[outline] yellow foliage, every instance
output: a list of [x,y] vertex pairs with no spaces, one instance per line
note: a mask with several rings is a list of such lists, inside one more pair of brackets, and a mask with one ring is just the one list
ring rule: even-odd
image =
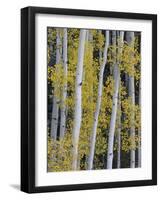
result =
[[[79,29],[68,29],[68,64],[67,62],[68,68],[67,79],[64,75],[63,64],[62,60],[53,66],[48,66],[48,83],[50,82],[52,86],[52,92],[59,100],[61,97],[64,84],[67,82],[67,97],[64,103],[65,103],[67,110],[67,116],[65,138],[54,140],[48,135],[48,172],[70,171],[72,167],[72,137],[73,121],[75,90],[76,69],[78,56],[79,36]],[[87,169],[87,161],[89,154],[89,150],[90,136],[94,119],[98,90],[98,76],[100,69],[100,61],[98,57],[93,55],[99,51],[103,52],[105,40],[104,34],[96,30],[90,30],[89,33],[93,35],[93,40],[91,41],[86,40],[85,47],[82,88],[82,117],[78,149],[79,156],[78,161],[79,164],[78,169]],[[119,99],[121,103],[121,108],[117,113],[117,117],[121,119],[121,150],[126,153],[133,149],[137,149],[141,138],[138,133],[141,129],[141,113],[140,106],[136,104],[133,106],[131,99],[128,95],[127,87],[121,80],[119,91]],[[102,169],[105,165],[99,161],[107,156],[108,143],[107,145],[108,133],[112,110],[112,100],[114,92],[114,77],[108,74],[108,76],[104,77],[103,81],[101,105],[98,121],[94,161],[96,169]],[[117,60],[121,73],[126,74],[129,76],[134,76],[136,85],[139,83],[141,74],[140,73],[140,54],[138,50],[138,40],[135,41],[134,47],[130,46],[125,43],[121,44],[119,42],[119,38],[117,38],[118,42],[121,46],[117,45],[110,45],[108,50],[107,67],[112,66]],[[135,112],[135,117],[134,124],[136,133],[135,137],[131,137],[129,133],[131,125],[131,113]],[[56,33],[55,29],[49,29],[49,36],[48,43],[55,43],[56,37]],[[114,52],[118,51],[122,47],[122,54],[115,54]],[[48,46],[48,62],[50,59],[50,50]],[[62,41],[63,35],[62,30],[60,30],[60,38]],[[115,141],[114,152],[118,149]],[[118,129],[119,126],[117,118],[116,129]],[[132,145],[135,139],[135,146]],[[118,132],[116,130],[115,135],[115,137]]]

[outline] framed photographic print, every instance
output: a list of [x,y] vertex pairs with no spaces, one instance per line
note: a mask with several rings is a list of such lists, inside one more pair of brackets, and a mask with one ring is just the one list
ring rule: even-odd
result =
[[157,185],[157,16],[153,14],[144,14],[68,9],[33,7],[29,7],[21,9],[21,190],[27,193],[93,189],[138,186]]

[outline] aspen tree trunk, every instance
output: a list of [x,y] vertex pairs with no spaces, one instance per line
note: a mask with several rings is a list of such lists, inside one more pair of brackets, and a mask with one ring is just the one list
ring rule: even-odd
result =
[[103,60],[102,64],[100,68],[99,76],[98,91],[96,107],[96,110],[94,114],[94,120],[93,124],[92,131],[90,139],[90,151],[88,161],[88,170],[91,170],[93,168],[94,152],[95,150],[96,136],[98,121],[99,114],[101,105],[102,92],[103,82],[103,76],[105,67],[107,60],[107,52],[109,44],[109,31],[106,31],[106,38],[104,50],[103,55]]
[[61,109],[60,118],[60,139],[62,139],[64,137],[66,124],[66,102],[65,102],[67,94],[67,28],[64,28],[63,33],[63,60],[64,76],[64,85],[62,93]]
[[82,108],[81,104],[82,94],[81,89],[82,91],[82,80],[83,68],[84,52],[85,44],[86,30],[81,29],[80,32],[79,42],[78,55],[78,62],[76,70],[76,74],[75,91],[75,100],[74,117],[74,121],[72,137],[73,154],[72,169],[75,170],[77,169],[78,147],[79,138],[81,122],[82,112]]
[[120,115],[121,111],[121,104],[120,100],[121,102],[120,96],[119,94],[118,107],[118,109],[120,113],[119,112],[118,121],[117,138],[117,168],[120,168],[121,166],[121,113]]
[[[118,121],[117,137],[117,168],[121,168],[121,94],[119,93],[118,109],[119,110]],[[119,37],[119,48],[118,53],[121,54],[122,52],[122,47],[120,46],[123,46],[124,37],[124,33],[125,32],[121,31]]]
[[[141,167],[141,128],[139,128],[138,133],[139,138],[138,151],[138,167]],[[139,92],[139,106],[141,109],[141,80],[140,78]]]
[[89,34],[88,38],[89,42],[92,42],[93,40],[93,36],[92,32],[89,32]]
[[[114,35],[113,31],[111,31],[111,35],[110,36],[111,40],[110,41],[110,45],[116,45],[116,37],[114,37]],[[110,74],[112,77],[114,68],[113,66],[114,66],[111,62],[109,67],[110,69]],[[117,58],[113,58],[116,57],[116,52],[112,52],[112,59],[116,59]]]
[[[108,142],[107,163],[107,169],[112,169],[113,159],[113,154],[114,138],[116,122],[117,111],[118,103],[119,86],[120,84],[120,77],[119,60],[117,63],[116,56],[116,51],[114,56],[115,60],[114,69],[113,71],[114,75],[114,83],[115,81],[114,88],[113,100],[112,111],[110,123],[109,135]],[[116,31],[112,31],[112,42],[115,47],[116,44]],[[123,40],[123,32],[121,32],[120,35],[120,39]],[[122,53],[122,49],[120,46],[119,51],[119,53]],[[124,42],[122,41],[121,41],[122,43]]]
[[[87,44],[88,44],[89,40],[89,30],[86,30],[85,44]],[[87,71],[83,70],[82,82],[85,80],[86,72]],[[86,45],[85,46],[86,49]],[[85,49],[84,51],[86,51]]]
[[[60,102],[58,95],[56,94],[58,89],[57,85],[54,85],[54,89],[53,104],[52,112],[51,127],[51,137],[54,139],[58,138],[57,137],[58,120],[59,110],[59,100]],[[61,58],[61,52],[60,54],[61,48],[61,43],[59,29],[56,29],[56,64],[60,64]],[[58,71],[58,66],[56,66],[56,71]]]
[[89,30],[86,30],[86,41],[90,40],[89,39]]
[[[135,124],[134,126],[135,116],[134,110],[135,102],[135,92],[134,77],[133,75],[129,75],[129,96],[131,99],[132,105],[132,109],[130,123],[130,133],[132,149],[130,151],[130,168],[135,168]],[[126,40],[129,46],[134,47],[134,32],[126,32]],[[133,72],[134,69],[134,66],[131,66]]]

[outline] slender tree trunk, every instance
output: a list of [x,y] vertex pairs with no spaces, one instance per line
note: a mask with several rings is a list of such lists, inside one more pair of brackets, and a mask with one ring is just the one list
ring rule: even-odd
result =
[[[115,81],[114,88],[113,100],[112,111],[110,123],[109,136],[108,141],[108,145],[107,162],[107,169],[112,169],[113,161],[113,154],[114,138],[116,122],[117,111],[118,103],[119,86],[120,84],[120,76],[119,61],[116,60],[116,52],[114,58],[115,58],[114,71],[113,69],[114,76],[114,83]],[[113,44],[116,45],[116,31],[114,31],[113,30],[112,35]],[[122,40],[121,43],[123,43],[123,37],[124,33],[122,31],[120,34],[120,40]],[[120,55],[122,53],[122,49],[120,46],[119,51]]]
[[80,130],[82,113],[81,99],[82,97],[82,80],[83,66],[84,54],[85,40],[86,34],[86,30],[81,29],[80,32],[79,42],[78,55],[78,62],[76,70],[76,75],[75,92],[75,100],[74,117],[74,121],[72,137],[73,153],[72,169],[75,170],[77,169],[77,164],[78,150],[78,146]]
[[114,75],[115,85],[115,89],[113,97],[113,102],[111,118],[110,122],[109,137],[108,142],[108,146],[107,163],[107,169],[112,169],[113,159],[113,149],[114,141],[114,137],[116,122],[117,111],[118,99],[118,95],[120,79],[120,72],[118,67],[117,64],[115,64],[114,69]]
[[119,96],[118,105],[118,109],[120,113],[118,115],[118,121],[117,136],[117,168],[120,168],[121,166],[121,103],[120,94]]
[[97,101],[96,106],[96,110],[94,114],[94,120],[92,130],[90,141],[90,151],[88,161],[88,168],[90,171],[93,167],[94,153],[95,150],[96,136],[98,121],[99,114],[101,105],[102,92],[103,82],[103,78],[104,70],[107,60],[107,52],[109,44],[109,31],[106,31],[106,39],[104,51],[103,56],[103,62],[100,68],[99,78],[98,89]]
[[[134,110],[132,110],[131,114],[130,125],[131,123],[130,131],[131,143],[132,149],[130,151],[130,168],[135,168],[135,124],[134,126],[135,115]],[[133,77],[129,77],[129,96],[131,97],[132,103],[132,108],[135,104],[135,94],[134,83],[134,79]]]
[[[84,50],[86,53],[86,44],[88,44],[89,40],[89,30],[86,30],[85,44],[85,50]],[[85,80],[86,74],[86,70],[83,70],[83,73],[82,82],[86,81]]]
[[62,93],[61,109],[60,124],[60,139],[62,139],[64,137],[66,124],[66,102],[65,102],[67,94],[67,28],[64,28],[63,33],[63,60],[64,76],[64,85]]
[[[129,97],[131,98],[132,108],[130,123],[130,131],[131,143],[132,149],[130,151],[130,168],[135,168],[135,124],[134,126],[135,116],[134,110],[135,102],[135,92],[134,77],[133,75],[129,75]],[[129,46],[134,47],[134,32],[126,32],[126,40]],[[132,64],[131,69],[132,67],[132,71],[134,70],[134,66]]]
[[[121,108],[121,94],[119,93],[118,109],[119,111],[118,118],[118,122],[117,137],[117,168],[121,168],[121,113],[122,115]],[[119,50],[120,50],[119,53],[123,52],[122,51],[121,49],[122,49],[121,45],[123,45],[124,37],[124,33],[122,30],[120,33],[119,43],[119,47],[120,45]]]
[[[138,131],[139,140],[138,149],[138,167],[141,167],[141,126]],[[141,109],[141,80],[140,78],[139,92],[139,106]]]
[[[57,137],[58,119],[59,111],[59,102],[60,100],[57,94],[58,87],[55,83],[54,88],[53,105],[52,111],[51,128],[51,135],[53,139],[56,139]],[[61,45],[60,36],[59,29],[57,29],[56,32],[56,73],[58,70],[58,68],[57,64],[60,64],[61,58],[61,52],[60,54]]]
[[86,41],[90,40],[89,39],[89,30],[86,30]]

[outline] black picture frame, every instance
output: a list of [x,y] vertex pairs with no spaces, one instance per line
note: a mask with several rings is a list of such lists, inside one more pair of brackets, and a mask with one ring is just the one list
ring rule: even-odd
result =
[[[120,12],[113,12],[90,10],[61,9],[59,8],[31,7],[21,8],[21,190],[28,193],[49,192],[53,192],[73,190],[98,189],[123,187],[140,186],[157,185],[157,15],[151,14],[126,13]],[[51,186],[46,186],[36,187],[35,184],[35,36],[35,15],[39,13],[40,14],[56,14],[65,15],[80,16],[103,17],[144,20],[152,20],[152,180],[127,181],[121,182],[108,182],[84,184],[67,185]]]

